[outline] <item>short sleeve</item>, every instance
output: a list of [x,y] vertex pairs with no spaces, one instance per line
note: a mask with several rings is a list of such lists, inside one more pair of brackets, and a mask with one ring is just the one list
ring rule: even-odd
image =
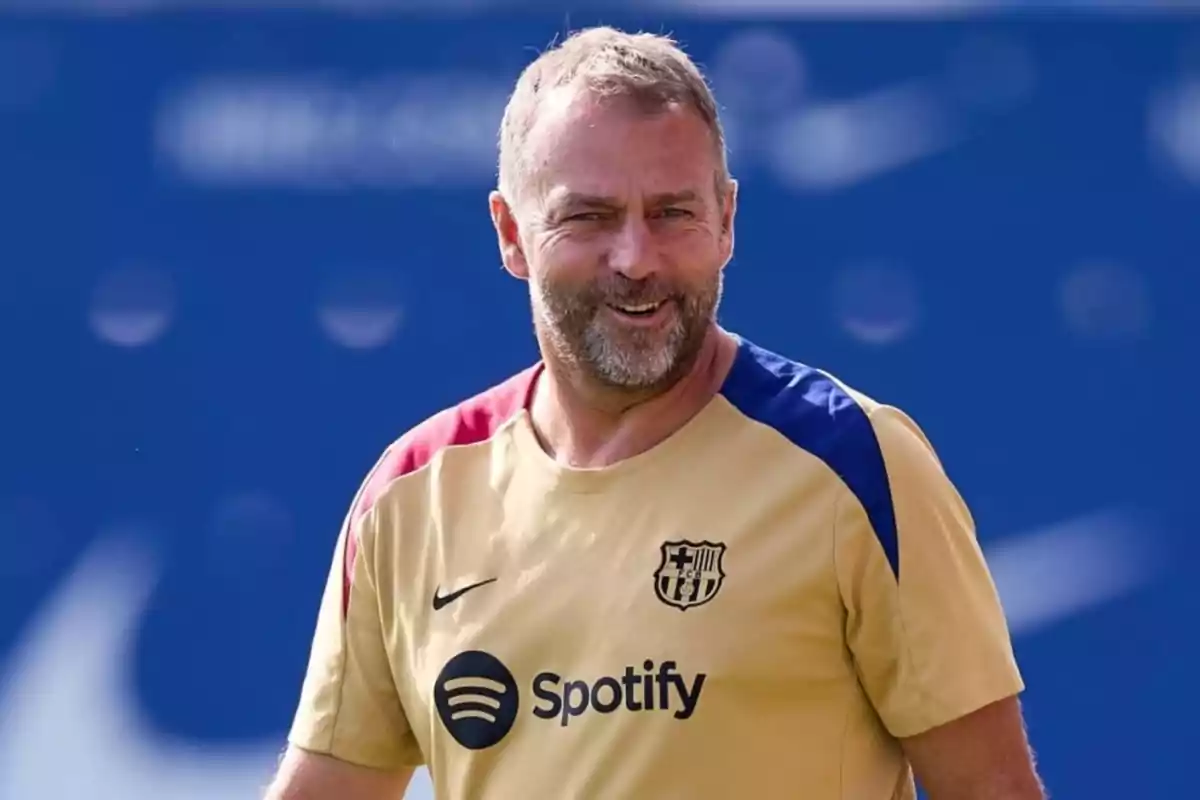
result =
[[376,588],[377,570],[374,563],[373,545],[379,524],[378,515],[370,512],[359,517],[352,511],[338,540],[332,566],[322,598],[306,676],[288,742],[303,750],[328,755],[359,766],[390,770],[419,765],[423,759],[402,707],[391,669]]
[[[839,585],[846,611],[847,640],[864,688],[887,729],[896,737],[908,737],[951,721],[1023,690],[1003,610],[976,536],[972,516],[925,437],[913,421],[895,408],[880,406],[868,415],[882,459],[886,489],[880,496],[890,499],[890,513],[869,513],[854,494],[846,490],[837,507],[835,558]],[[895,524],[892,531],[877,531],[880,521]]]

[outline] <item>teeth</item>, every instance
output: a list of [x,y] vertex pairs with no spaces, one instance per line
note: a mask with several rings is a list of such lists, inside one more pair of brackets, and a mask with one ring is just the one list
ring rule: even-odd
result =
[[642,313],[654,310],[661,304],[659,303],[648,303],[650,304],[632,305],[624,305],[616,306],[621,310],[630,313]]

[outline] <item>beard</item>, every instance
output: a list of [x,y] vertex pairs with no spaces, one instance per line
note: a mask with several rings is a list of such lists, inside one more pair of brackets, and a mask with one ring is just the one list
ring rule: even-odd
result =
[[[693,286],[672,284],[655,277],[637,281],[615,274],[583,287],[557,285],[543,279],[530,284],[534,314],[546,343],[562,363],[605,387],[627,391],[654,392],[668,388],[690,369],[716,316],[723,288],[723,273],[719,270],[711,279]],[[630,306],[666,302],[670,318],[660,325],[644,328],[623,324],[609,313],[609,305]]]

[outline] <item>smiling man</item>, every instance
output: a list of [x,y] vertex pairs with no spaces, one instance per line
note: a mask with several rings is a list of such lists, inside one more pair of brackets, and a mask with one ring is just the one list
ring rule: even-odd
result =
[[540,363],[417,426],[388,448],[355,499],[337,545],[290,744],[269,797],[285,800],[395,800],[424,763],[440,798],[805,798],[809,800],[907,800],[915,796],[914,773],[932,800],[1034,800],[1042,797],[1016,699],[1023,687],[996,592],[977,544],[970,515],[919,428],[898,409],[871,400],[824,373],[765,350],[717,326],[723,272],[732,255],[737,198],[714,100],[695,65],[668,38],[599,28],[582,32],[542,55],[521,76],[502,122],[499,187],[489,201],[504,266],[529,285]]

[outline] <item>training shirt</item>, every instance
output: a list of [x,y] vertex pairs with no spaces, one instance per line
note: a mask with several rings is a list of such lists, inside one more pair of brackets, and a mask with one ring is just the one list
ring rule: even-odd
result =
[[1023,690],[1005,620],[967,509],[919,427],[905,414],[854,391],[827,375],[739,339],[738,354],[720,392],[678,432],[647,452],[600,470],[558,465],[540,446],[527,411],[538,366],[416,426],[388,448],[357,494],[338,541],[290,741],[301,748],[371,768],[428,765],[438,799],[803,798],[807,800],[912,800],[913,778],[898,742]]

